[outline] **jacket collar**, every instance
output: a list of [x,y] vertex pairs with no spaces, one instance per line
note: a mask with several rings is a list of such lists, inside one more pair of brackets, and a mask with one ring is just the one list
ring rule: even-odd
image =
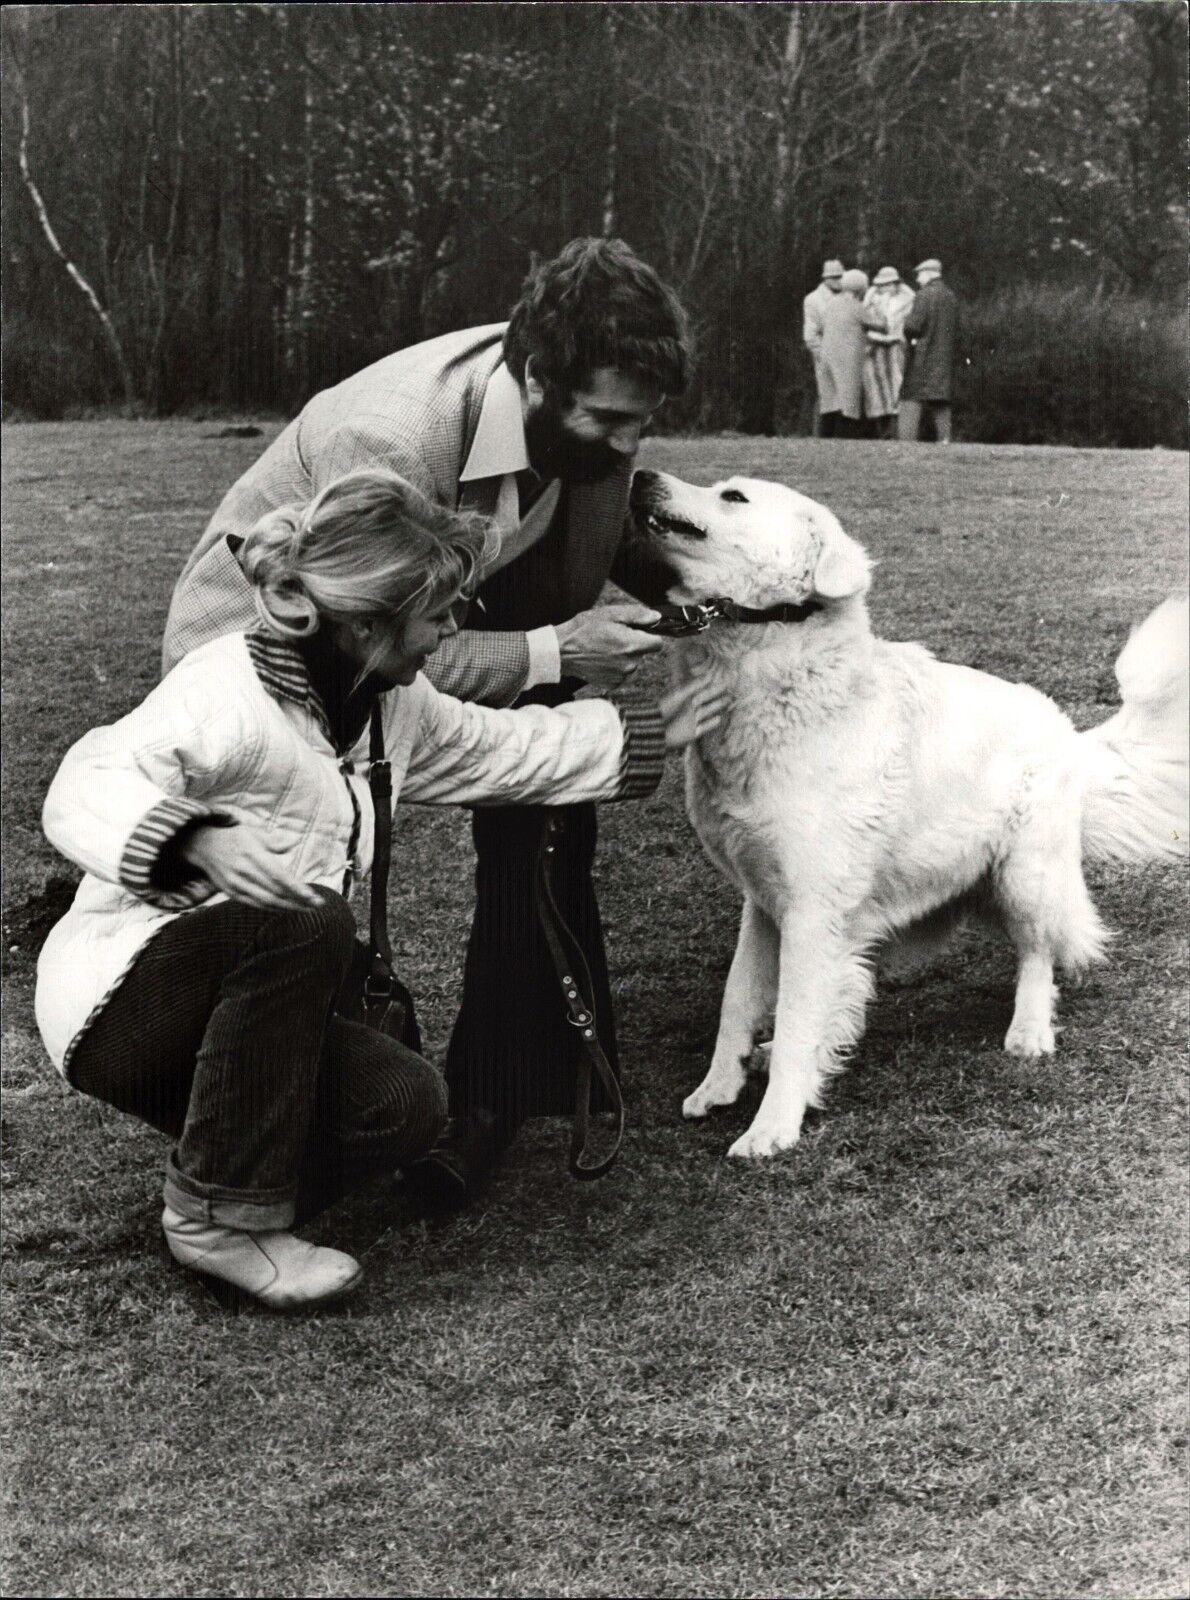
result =
[[334,741],[323,702],[313,688],[304,657],[293,642],[269,631],[261,625],[245,633],[244,640],[251,662],[264,689],[274,700],[298,705],[312,716],[329,743],[334,747]]
[[460,485],[481,479],[502,477],[525,470],[529,465],[524,429],[520,387],[502,360],[495,368],[487,383],[475,433],[459,479]]

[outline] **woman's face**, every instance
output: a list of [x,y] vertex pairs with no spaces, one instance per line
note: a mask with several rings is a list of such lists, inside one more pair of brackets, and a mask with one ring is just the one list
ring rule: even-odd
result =
[[[339,645],[361,667],[368,666],[370,673],[385,689],[410,685],[441,642],[458,632],[458,623],[452,611],[458,597],[453,597],[435,608],[398,624],[388,631],[382,622],[369,622],[347,625],[338,634]],[[377,658],[372,659],[383,637],[384,645]]]
[[453,612],[456,599],[450,599],[432,610],[411,618],[398,628],[389,652],[371,670],[391,687],[410,684],[425,665],[426,660],[438,647],[441,642],[457,633],[458,623]]

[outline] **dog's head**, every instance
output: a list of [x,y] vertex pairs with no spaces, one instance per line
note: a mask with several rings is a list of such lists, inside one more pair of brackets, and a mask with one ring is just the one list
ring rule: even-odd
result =
[[792,489],[766,481],[733,477],[709,487],[697,487],[664,473],[642,470],[634,474],[630,498],[630,525],[624,548],[627,587],[647,604],[691,604],[724,598],[758,609],[810,600],[839,601],[864,594],[870,583],[870,564],[864,549],[846,535],[831,511]]

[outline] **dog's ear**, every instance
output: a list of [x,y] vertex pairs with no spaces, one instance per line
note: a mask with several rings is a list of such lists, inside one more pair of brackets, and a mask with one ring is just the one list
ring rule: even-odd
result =
[[814,569],[812,581],[814,593],[826,599],[844,599],[865,592],[870,584],[870,561],[864,549],[845,534],[832,530],[825,537]]

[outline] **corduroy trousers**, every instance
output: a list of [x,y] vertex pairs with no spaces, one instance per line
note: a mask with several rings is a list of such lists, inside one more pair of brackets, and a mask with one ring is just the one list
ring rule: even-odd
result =
[[73,1086],[145,1121],[177,1141],[167,1161],[165,1203],[194,1220],[259,1231],[282,1228],[315,1214],[369,1178],[391,1172],[426,1153],[446,1121],[445,1080],[429,1062],[397,1042],[335,1013],[337,996],[367,951],[356,939],[354,918],[343,898],[323,889],[320,907],[282,913],[233,902],[186,911],[169,923],[143,948],[129,973],[80,1040],[67,1072]]

